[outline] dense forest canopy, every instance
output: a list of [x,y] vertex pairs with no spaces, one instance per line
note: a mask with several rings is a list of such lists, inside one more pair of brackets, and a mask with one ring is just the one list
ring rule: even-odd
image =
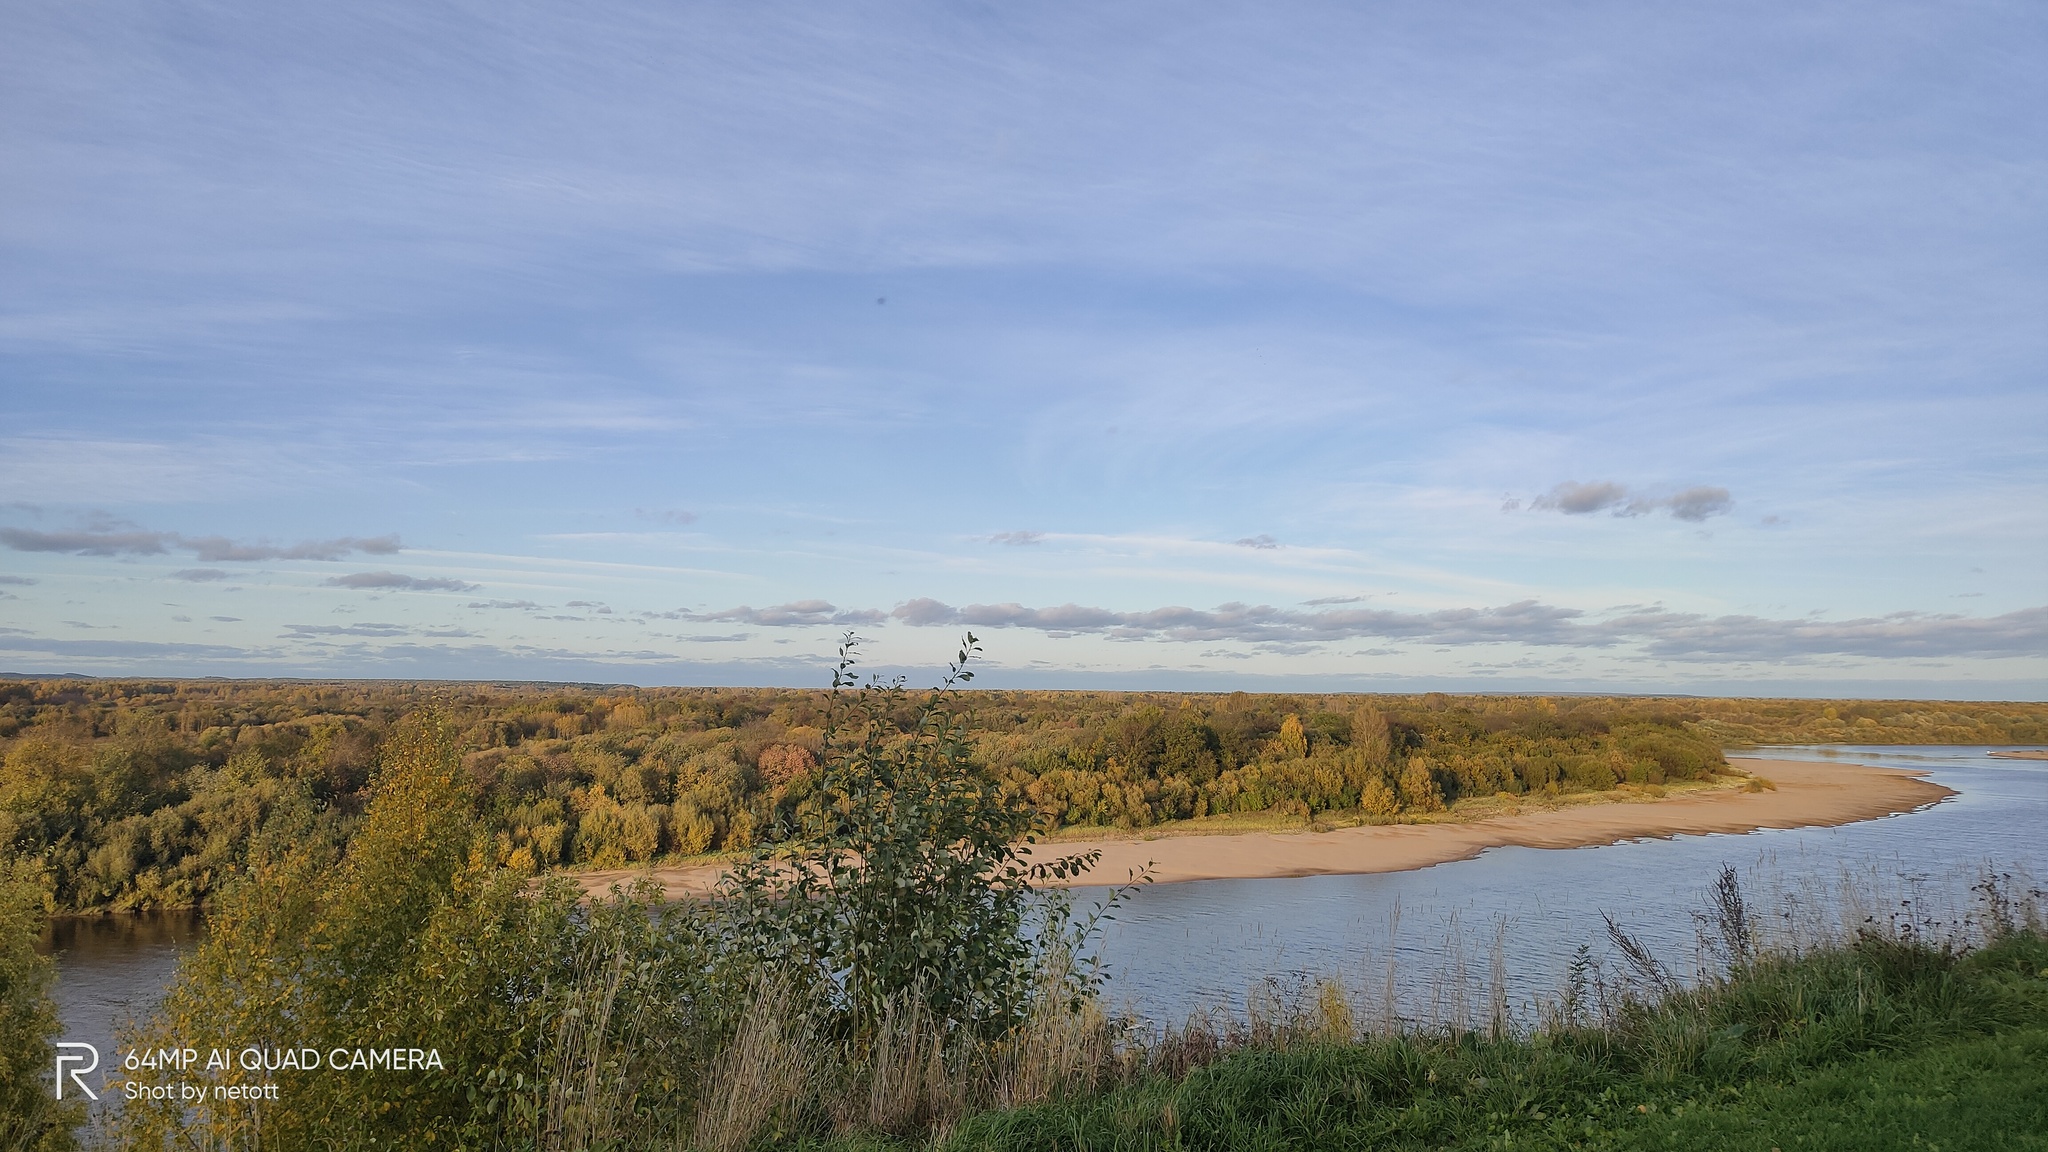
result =
[[[813,803],[828,695],[822,691],[396,682],[62,680],[0,680],[0,851],[40,869],[51,911],[201,904],[243,861],[252,836],[282,813],[340,844],[354,832],[385,740],[404,716],[432,708],[462,737],[463,759],[497,863],[530,870],[579,865],[610,866],[745,847],[780,835]],[[1722,748],[1754,743],[2048,743],[2048,705],[1618,697],[1298,695],[981,691],[970,693],[978,761],[1037,810],[1047,826],[1146,827],[1173,820],[1263,811],[1306,818],[1339,811],[1370,822],[1422,818],[1462,799],[1500,794],[1564,795],[1703,778],[1725,770]]]

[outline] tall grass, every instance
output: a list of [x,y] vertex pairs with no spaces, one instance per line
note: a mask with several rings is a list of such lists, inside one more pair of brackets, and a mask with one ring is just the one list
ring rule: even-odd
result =
[[871,1028],[856,1036],[835,1037],[829,1032],[832,1014],[817,993],[774,978],[762,979],[725,1048],[713,1063],[691,1134],[695,1146],[710,1152],[728,1152],[784,1138],[867,1132],[901,1136],[942,1134],[973,1110],[1019,1107],[1080,1095],[1128,1078],[1131,1048],[1119,1044],[1119,1027],[1090,999],[1075,999],[1065,957],[1056,957],[1047,966],[1018,1025],[993,1042],[945,1022],[915,985],[887,999]]
[[[1692,966],[1656,954],[1617,921],[1610,921],[1611,962],[1582,947],[1553,996],[1517,1008],[1507,1002],[1505,932],[1497,924],[1476,957],[1449,932],[1444,971],[1420,977],[1409,1015],[1395,1011],[1397,970],[1390,966],[1383,986],[1359,988],[1332,979],[1261,982],[1238,1011],[1201,1010],[1171,1026],[1148,1028],[1063,999],[1052,985],[1019,1028],[995,1046],[956,1045],[907,997],[862,1052],[805,1034],[801,1003],[766,989],[728,1051],[734,1066],[756,1067],[725,1112],[700,1112],[695,1138],[704,1149],[737,1149],[770,1137],[888,1137],[948,1147],[1162,1147],[1317,1146],[1313,1133],[1364,1128],[1394,1143],[1466,1140],[1475,1131],[1539,1130],[1567,1115],[1576,1123],[1621,1124],[1652,1114],[1669,1099],[1711,1099],[1857,1057],[1976,1035],[2035,1013],[2048,1023],[2048,957],[2041,891],[1989,870],[1977,880],[1974,908],[1945,913],[1907,906],[1876,914],[1891,895],[1865,887],[1845,906],[1788,933],[1727,869],[1708,890],[1698,919],[1703,939]],[[773,1128],[766,1118],[801,1114],[809,1100],[808,1126]]]
[[[2037,1137],[2048,1121],[2048,1074],[2022,1072],[2029,1052],[2048,1056],[2048,949],[2041,892],[1996,872],[1979,878],[1975,907],[1929,931],[1930,910],[1837,917],[1831,938],[1809,926],[1797,951],[1758,942],[1759,906],[1727,872],[1714,886],[1702,918],[1720,962],[1694,973],[1653,954],[1601,966],[1585,948],[1556,996],[1497,1031],[1455,1016],[1388,1029],[1377,1022],[1344,1037],[1335,983],[1306,984],[1290,999],[1251,997],[1247,1012],[1221,1021],[1212,1013],[1148,1037],[1141,1052],[1121,1055],[1122,1080],[1095,1096],[968,1117],[943,1142],[950,1148],[1613,1147],[1664,1146],[1649,1133],[1712,1130],[1725,1138],[1692,1146],[1774,1146],[1765,1136],[1824,1113],[1830,1147],[1907,1146],[1908,1131],[1890,1131],[1925,1100],[1841,1102],[1862,1076],[1898,1079],[1894,1065],[1970,1086],[1971,1109],[1935,1117],[1968,1146],[2005,1147]],[[1800,1087],[1829,1067],[1863,1069],[1819,1094]]]
[[776,1134],[803,1124],[827,1077],[818,1030],[818,1007],[814,998],[783,980],[761,979],[729,1042],[710,1067],[694,1123],[693,1144],[707,1152],[738,1152],[765,1133]]

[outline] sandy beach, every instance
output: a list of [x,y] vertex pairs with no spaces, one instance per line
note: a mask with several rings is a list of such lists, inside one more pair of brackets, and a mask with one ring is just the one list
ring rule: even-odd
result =
[[[1103,854],[1095,869],[1077,883],[1119,883],[1135,870],[1149,865],[1156,883],[1228,878],[1264,878],[1404,871],[1470,858],[1491,847],[1575,848],[1639,839],[1778,828],[1835,826],[1918,809],[1955,793],[1912,772],[1850,764],[1731,758],[1731,764],[1776,785],[1775,790],[1756,792],[1728,789],[1528,811],[1461,822],[1351,827],[1322,831],[1107,836],[1038,846],[1034,851],[1052,858],[1097,849]],[[574,877],[594,894],[650,874],[671,898],[701,896],[711,891],[724,870],[714,864],[586,872]]]

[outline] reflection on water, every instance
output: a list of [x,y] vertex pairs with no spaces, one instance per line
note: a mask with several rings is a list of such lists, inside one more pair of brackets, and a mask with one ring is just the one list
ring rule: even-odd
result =
[[[1606,952],[1601,914],[1611,914],[1681,970],[1691,967],[1698,941],[1692,914],[1724,863],[1744,871],[1759,911],[1776,911],[1794,897],[1811,906],[1836,900],[1845,875],[1867,890],[1902,890],[1923,905],[1952,910],[1968,902],[1967,887],[1987,860],[2048,880],[2048,762],[1990,759],[1982,747],[1772,748],[1758,754],[1779,759],[1827,759],[1919,769],[1960,794],[1926,810],[1832,829],[1801,829],[1643,841],[1571,850],[1492,848],[1476,858],[1406,873],[1255,880],[1223,880],[1145,887],[1117,912],[1098,948],[1110,969],[1110,1000],[1157,1021],[1178,1019],[1194,1008],[1243,1006],[1247,992],[1272,977],[1285,982],[1329,975],[1361,988],[1378,984],[1392,960],[1408,1015],[1441,1012],[1461,960],[1471,978],[1483,980],[1497,939],[1506,960],[1511,1000],[1524,1001],[1553,992],[1579,944]],[[203,929],[196,913],[57,920],[46,931],[44,946],[59,958],[58,1001],[67,1039],[95,1042],[107,1052],[120,1021],[146,1012]]]
[[128,1020],[145,1017],[169,982],[180,957],[203,937],[203,920],[196,911],[58,918],[47,923],[37,949],[56,958],[60,974],[55,993],[65,1040],[94,1043],[103,1054],[112,1054],[115,1034]]

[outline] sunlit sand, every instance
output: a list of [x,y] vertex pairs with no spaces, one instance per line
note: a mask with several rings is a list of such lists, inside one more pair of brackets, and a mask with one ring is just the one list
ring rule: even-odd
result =
[[[1295,831],[1208,833],[1190,830],[1104,836],[1038,845],[1033,852],[1044,859],[1098,849],[1101,861],[1076,884],[1117,883],[1144,867],[1158,884],[1229,878],[1269,878],[1406,871],[1473,857],[1493,847],[1577,848],[1645,838],[1744,832],[1770,828],[1829,827],[1916,810],[1955,794],[1913,772],[1852,764],[1729,758],[1732,765],[1776,785],[1765,792],[1723,788],[1482,816],[1477,819]],[[725,870],[720,864],[687,864],[652,868],[593,871],[575,875],[585,890],[595,893],[650,875],[672,899],[710,894]]]

